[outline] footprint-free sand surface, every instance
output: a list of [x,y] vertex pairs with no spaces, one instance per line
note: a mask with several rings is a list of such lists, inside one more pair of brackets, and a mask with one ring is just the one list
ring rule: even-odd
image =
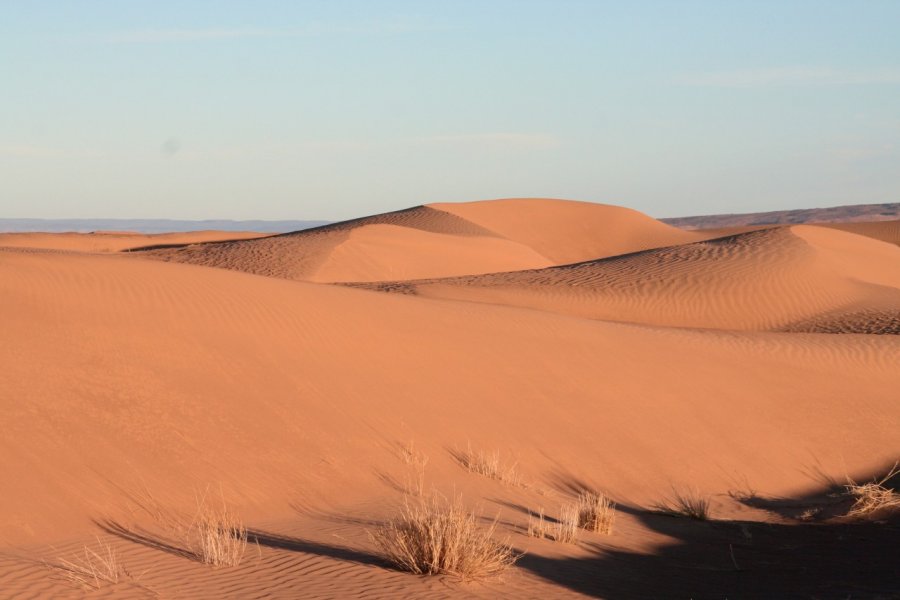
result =
[[[525,199],[425,206],[285,235],[221,241],[220,234],[106,245],[89,235],[34,235],[32,247],[0,246],[0,401],[4,418],[0,447],[0,597],[44,598],[551,597],[660,598],[890,597],[900,584],[894,551],[900,530],[893,515],[864,520],[846,518],[841,483],[875,477],[900,458],[900,248],[878,227],[773,227],[719,237],[675,229],[628,209],[568,201]],[[368,533],[397,512],[415,486],[461,497],[523,556],[502,578],[470,582],[405,574],[385,563]],[[160,509],[192,513],[200,496],[222,498],[250,529],[250,547],[240,567],[209,568],[171,541]],[[583,532],[577,545],[527,537],[528,512],[554,514],[585,488],[603,491],[619,505],[612,535]],[[47,565],[109,543],[123,568],[118,582],[81,590]],[[496,451],[520,476],[512,484],[466,471],[454,457],[469,448]],[[698,521],[655,514],[650,508],[684,491],[710,499],[713,521]]]

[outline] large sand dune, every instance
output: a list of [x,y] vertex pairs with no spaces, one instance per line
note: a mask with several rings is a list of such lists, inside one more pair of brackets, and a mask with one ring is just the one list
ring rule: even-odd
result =
[[[817,328],[865,332],[897,332],[900,321],[900,249],[889,244],[853,234],[808,226],[755,231],[705,241],[550,268],[444,279],[370,284],[362,287],[434,297],[521,306],[597,319],[680,327],[759,330],[788,328],[796,330],[801,323],[815,321]],[[871,317],[859,321],[862,313]]]
[[[114,544],[132,575],[95,593],[97,597],[660,597],[768,597],[808,593],[811,585],[890,590],[890,526],[806,525],[760,507],[764,498],[813,498],[825,482],[866,477],[897,458],[899,337],[892,335],[831,335],[781,331],[811,319],[898,310],[898,247],[843,231],[811,227],[780,228],[697,242],[627,212],[595,209],[621,218],[615,231],[563,231],[567,222],[590,219],[587,207],[528,201],[520,213],[544,218],[546,229],[515,218],[516,202],[418,208],[329,229],[251,240],[117,254],[0,248],[0,408],[4,417],[0,448],[0,591],[13,597],[80,597],[82,592],[50,574],[43,561],[70,556],[99,533]],[[526,555],[505,579],[476,585],[404,575],[383,564],[366,533],[403,503],[410,470],[398,449],[411,443],[428,457],[424,482],[448,494],[458,493],[487,520],[499,515],[499,532]],[[154,531],[147,498],[190,513],[205,490],[224,495],[251,528],[260,548],[240,567],[211,570],[135,532]],[[614,535],[587,534],[578,546],[528,538],[522,531],[530,509],[551,513],[585,487],[605,490],[620,504]],[[515,460],[527,486],[508,485],[464,471],[451,452],[470,444]],[[718,522],[703,524],[649,514],[646,509],[681,488],[709,496]],[[392,273],[408,281],[374,285],[413,293],[393,294],[289,279],[377,281]],[[853,574],[836,568],[843,553],[865,554],[874,543],[882,550]],[[546,266],[585,252],[608,257],[556,268]],[[466,277],[421,281],[421,272],[469,271]],[[524,267],[533,260],[537,268],[477,276],[484,269]]]
[[630,209],[581,202],[539,199],[516,199],[456,204],[437,204],[418,207],[258,240],[193,245],[147,252],[150,258],[212,266],[290,279],[323,282],[374,281],[437,277],[538,268],[702,239],[702,235],[678,230]]

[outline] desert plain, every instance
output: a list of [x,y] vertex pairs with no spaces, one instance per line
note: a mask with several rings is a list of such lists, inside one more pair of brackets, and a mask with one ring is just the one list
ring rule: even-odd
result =
[[[427,205],[286,234],[203,232],[162,234],[0,234],[0,403],[0,597],[7,598],[849,598],[895,598],[900,595],[899,524],[895,505],[860,511],[852,486],[879,481],[890,499],[897,479],[885,479],[900,456],[900,221],[679,229],[627,208],[555,199],[510,199]],[[457,501],[517,557],[514,566],[488,578],[409,574],[387,560],[376,534],[405,507],[435,496]],[[553,530],[570,504],[586,492],[603,495],[615,504],[607,531],[578,530],[575,540],[534,533],[539,514]],[[196,531],[209,511],[228,515],[245,544],[235,564],[206,565]],[[703,510],[691,518],[680,499]]]

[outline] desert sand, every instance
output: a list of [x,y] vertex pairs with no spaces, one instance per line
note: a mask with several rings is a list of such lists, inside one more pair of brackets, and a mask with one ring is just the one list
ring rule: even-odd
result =
[[[270,598],[323,597],[639,598],[888,597],[900,586],[897,518],[850,519],[843,483],[875,478],[900,458],[900,258],[896,223],[780,226],[737,232],[683,231],[626,208],[560,200],[516,199],[424,206],[283,235],[179,234],[167,237],[49,234],[0,236],[0,400],[4,416],[0,468],[0,597]],[[459,497],[487,521],[498,519],[496,535],[524,555],[501,577],[474,581],[406,574],[386,563],[368,534],[423,489]],[[173,541],[164,513],[196,511],[199,496],[221,499],[249,528],[250,549],[240,566],[210,568]],[[557,515],[561,506],[585,489],[602,491],[618,504],[612,534],[581,533],[577,545],[526,536],[529,511]],[[120,581],[82,590],[52,565],[107,543],[122,566]],[[496,451],[517,477],[504,481],[469,472],[456,458],[470,449]],[[653,512],[678,492],[708,499],[713,520],[697,521]]]

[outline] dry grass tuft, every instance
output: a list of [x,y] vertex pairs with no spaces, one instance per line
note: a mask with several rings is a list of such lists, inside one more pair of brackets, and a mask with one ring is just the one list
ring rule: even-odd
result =
[[887,509],[895,509],[900,508],[900,494],[884,485],[890,480],[900,473],[900,463],[895,463],[892,469],[882,479],[863,484],[858,484],[852,481],[845,486],[847,495],[855,497],[854,504],[846,515],[857,517],[863,517],[875,512]]
[[579,515],[577,506],[572,504],[561,507],[559,519],[556,525],[555,532],[555,541],[563,543],[575,544],[578,540],[579,524]]
[[398,456],[403,463],[408,465],[424,467],[428,462],[428,456],[422,452],[416,450],[414,442],[412,440],[405,445],[398,445]]
[[527,529],[527,535],[530,537],[535,537],[541,539],[553,539],[549,523],[545,520],[543,507],[541,507],[537,515],[534,514],[529,511],[529,517]]
[[150,517],[155,525],[151,530],[110,520],[105,522],[104,528],[108,532],[128,540],[162,550],[215,567],[240,565],[248,547],[248,532],[241,519],[230,510],[225,501],[223,492],[220,487],[218,501],[211,501],[209,486],[205,491],[195,496],[196,507],[193,514],[173,509],[160,502],[146,489],[130,496],[135,505],[135,512],[141,512]]
[[577,543],[579,526],[577,508],[573,505],[561,506],[559,519],[554,522],[545,519],[543,507],[536,516],[530,512],[527,530],[528,536],[565,543]]
[[612,528],[615,518],[615,503],[603,494],[584,490],[579,496],[576,502],[576,507],[578,515],[578,526],[592,532],[608,535],[611,534]]
[[517,463],[505,464],[501,460],[499,451],[487,452],[483,450],[473,451],[470,444],[465,451],[458,451],[453,453],[454,457],[462,466],[471,472],[515,486],[523,486],[522,479],[517,469]]
[[473,579],[499,574],[512,566],[519,557],[507,544],[495,541],[492,537],[496,528],[496,520],[486,530],[478,527],[475,514],[466,510],[459,498],[450,501],[434,493],[430,498],[411,504],[407,503],[399,516],[378,529],[371,536],[388,560],[402,570],[427,575],[446,574],[468,579]]
[[697,520],[710,520],[710,502],[708,498],[701,495],[696,491],[683,492],[675,491],[673,498],[659,503],[653,507],[656,512],[671,516],[682,516]]
[[223,500],[221,507],[213,506],[207,503],[205,496],[197,500],[197,512],[192,526],[187,529],[194,534],[188,536],[188,541],[200,561],[211,566],[238,566],[244,557],[248,543],[247,529],[238,517],[229,512]]
[[55,563],[46,563],[48,567],[73,584],[86,589],[99,589],[105,584],[116,584],[125,573],[118,560],[117,554],[110,544],[103,542],[97,537],[97,550],[93,549],[86,545],[82,548],[82,552],[71,559],[60,559]]
[[401,462],[409,466],[411,470],[405,474],[406,483],[401,488],[403,492],[413,496],[422,497],[425,491],[425,470],[430,458],[425,453],[416,450],[414,441],[410,440],[406,445],[396,444],[397,455]]

